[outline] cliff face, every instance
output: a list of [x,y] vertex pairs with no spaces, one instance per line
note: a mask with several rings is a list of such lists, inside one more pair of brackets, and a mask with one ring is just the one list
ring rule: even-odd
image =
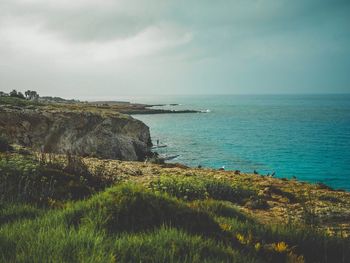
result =
[[144,160],[149,153],[151,142],[149,128],[143,123],[129,116],[117,114],[102,115],[98,113],[69,111],[50,111],[35,109],[14,108],[2,107],[0,110],[0,133],[8,138],[13,143],[31,147],[37,150],[44,149],[45,152],[64,153],[68,152],[79,155],[125,160]]

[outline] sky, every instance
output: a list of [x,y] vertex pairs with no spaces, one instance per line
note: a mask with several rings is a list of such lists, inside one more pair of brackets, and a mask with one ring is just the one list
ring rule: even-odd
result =
[[0,0],[0,90],[7,92],[14,89],[23,91],[29,89],[38,91],[40,95],[50,95],[68,98],[94,99],[179,94],[278,94],[301,93],[350,93],[350,0],[344,0],[204,0],[198,1],[136,0]]

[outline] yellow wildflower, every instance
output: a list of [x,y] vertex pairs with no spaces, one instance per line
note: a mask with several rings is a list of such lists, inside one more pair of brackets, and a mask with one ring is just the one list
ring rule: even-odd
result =
[[221,229],[225,231],[227,231],[231,230],[231,226],[229,224],[223,223],[221,224],[220,225]]
[[261,247],[261,243],[259,242],[254,245],[256,246],[254,246],[256,251],[260,251]]
[[273,244],[273,247],[276,252],[283,253],[287,251],[288,250],[288,246],[285,242],[281,241],[283,242],[278,242],[277,244]]
[[245,244],[245,237],[241,234],[237,233],[239,234],[236,234],[236,237],[238,241],[242,244]]

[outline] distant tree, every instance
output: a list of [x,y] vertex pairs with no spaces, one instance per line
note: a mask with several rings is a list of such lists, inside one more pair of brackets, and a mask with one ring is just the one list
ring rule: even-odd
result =
[[0,97],[8,96],[7,95],[5,92],[1,91],[0,92]]
[[25,99],[25,97],[22,92],[18,92],[17,95],[18,98]]
[[16,97],[21,99],[25,99],[25,97],[22,92],[17,92],[15,89],[13,90],[8,94],[12,97]]
[[39,94],[35,91],[27,90],[25,93],[25,97],[29,100],[35,100],[39,98]]
[[30,92],[30,90],[26,90],[28,91],[24,91],[26,92],[24,93],[26,98],[29,99],[30,99],[31,90]]
[[15,89],[13,90],[8,94],[12,97],[17,97],[18,95],[17,91]]

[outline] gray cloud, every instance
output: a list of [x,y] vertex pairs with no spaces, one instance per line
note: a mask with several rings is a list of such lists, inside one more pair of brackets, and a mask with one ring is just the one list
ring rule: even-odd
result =
[[64,96],[93,97],[102,92],[111,96],[162,93],[267,93],[306,92],[349,92],[350,76],[346,72],[350,65],[350,32],[349,1],[276,1],[272,0],[198,1],[173,1],[155,0],[145,1],[51,0],[2,0],[0,4],[0,90],[34,88],[42,93]]

